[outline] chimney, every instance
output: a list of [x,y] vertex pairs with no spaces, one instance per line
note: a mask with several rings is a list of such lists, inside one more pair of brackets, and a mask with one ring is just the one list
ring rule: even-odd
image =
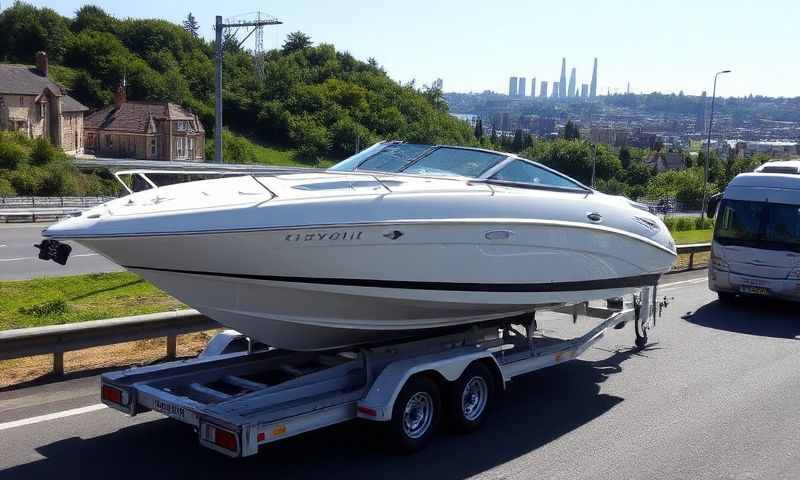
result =
[[121,82],[118,86],[116,90],[114,98],[114,102],[117,108],[127,101],[125,89],[125,83]]
[[46,77],[48,76],[48,58],[46,52],[42,51],[38,51],[35,56],[36,66],[38,71],[41,76]]

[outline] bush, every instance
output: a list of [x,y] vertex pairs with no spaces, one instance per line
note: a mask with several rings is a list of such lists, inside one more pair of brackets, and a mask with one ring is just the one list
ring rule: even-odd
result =
[[37,138],[33,143],[33,147],[31,151],[30,158],[31,164],[38,166],[43,166],[58,159],[61,159],[61,153],[52,146],[49,141],[44,138]]
[[0,138],[0,169],[7,169],[12,170],[16,168],[27,159],[27,151],[22,145],[4,138]]
[[20,313],[21,313],[38,317],[44,317],[52,315],[62,314],[67,312],[69,308],[67,302],[62,299],[56,299],[28,307],[23,307],[19,309]]
[[713,228],[713,222],[712,220],[702,216],[698,217],[686,216],[672,216],[664,218],[664,223],[671,232],[705,229]]
[[9,181],[5,178],[0,177],[0,197],[4,197],[15,196],[16,192]]

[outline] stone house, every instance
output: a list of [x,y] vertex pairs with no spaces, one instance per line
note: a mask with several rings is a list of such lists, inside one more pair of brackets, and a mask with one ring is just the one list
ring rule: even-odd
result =
[[64,88],[48,78],[48,60],[45,52],[36,52],[36,66],[13,64],[0,64],[0,130],[19,132],[31,138],[46,138],[55,146],[71,153],[79,153],[83,151],[84,123],[84,115],[88,108],[67,94]]
[[120,85],[117,90],[114,104],[88,115],[85,121],[85,151],[100,157],[132,158],[149,160],[190,161],[202,162],[204,158],[204,147],[205,131],[197,116],[179,105],[167,102],[149,102],[127,101],[124,86]]

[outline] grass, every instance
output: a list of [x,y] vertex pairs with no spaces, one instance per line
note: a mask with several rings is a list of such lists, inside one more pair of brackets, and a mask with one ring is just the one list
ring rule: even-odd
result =
[[129,272],[117,272],[60,277],[44,278],[22,281],[8,281],[0,282],[0,330],[69,323],[167,311],[179,308],[186,308],[181,303],[139,277]]
[[[255,163],[268,165],[285,166],[311,167],[310,163],[299,160],[296,150],[290,148],[269,146],[258,144],[253,142],[252,147],[253,159],[247,163]],[[312,165],[321,168],[327,168],[335,164],[335,161],[324,159],[317,165]]]
[[713,229],[705,229],[703,230],[692,230],[671,232],[672,235],[677,245],[699,243],[706,243],[711,241]]

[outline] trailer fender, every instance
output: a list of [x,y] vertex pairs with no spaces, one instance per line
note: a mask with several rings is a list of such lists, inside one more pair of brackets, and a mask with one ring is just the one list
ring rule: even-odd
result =
[[494,356],[489,351],[483,350],[456,350],[397,361],[386,366],[378,376],[365,397],[357,403],[357,417],[375,421],[390,421],[395,401],[397,397],[409,378],[413,375],[421,372],[432,371],[436,372],[449,382],[457,380],[468,366],[474,361],[483,359],[491,363],[491,367],[496,373],[500,389],[505,387],[505,380],[501,374],[501,370]]

